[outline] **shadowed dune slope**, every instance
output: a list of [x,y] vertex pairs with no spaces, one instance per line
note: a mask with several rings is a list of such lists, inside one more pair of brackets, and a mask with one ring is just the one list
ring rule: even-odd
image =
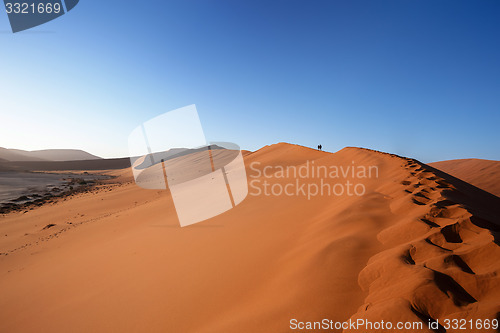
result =
[[[327,318],[336,321],[360,318],[389,321],[425,321],[429,318],[494,318],[499,310],[499,198],[414,160],[358,148],[346,148],[334,154],[283,143],[269,146],[245,155],[250,193],[242,203],[223,214],[198,224],[180,229],[169,191],[141,190],[132,181],[129,169],[108,171],[118,177],[85,193],[23,213],[12,213],[0,218],[0,332],[111,332],[290,332],[290,320],[317,321]],[[302,184],[326,192],[308,196],[295,188]],[[313,167],[325,167],[328,177],[312,175]],[[340,184],[335,195],[327,194],[325,184]],[[353,195],[354,184],[364,188],[363,196]],[[288,193],[277,193],[288,185]],[[377,170],[368,175],[366,170]]]
[[457,160],[452,160],[430,163],[429,165],[456,177],[476,186],[497,196],[500,196],[500,161],[476,159],[461,159]]

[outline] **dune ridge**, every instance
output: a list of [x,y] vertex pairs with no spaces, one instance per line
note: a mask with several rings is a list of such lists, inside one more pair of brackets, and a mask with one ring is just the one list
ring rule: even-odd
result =
[[[369,293],[367,298],[352,319],[361,318],[372,321],[391,318],[395,321],[439,320],[442,325],[444,319],[499,319],[500,307],[497,301],[500,297],[500,264],[497,260],[500,256],[499,240],[500,232],[500,200],[495,196],[414,159],[400,157],[393,154],[385,155],[405,161],[403,167],[410,173],[400,182],[406,194],[391,204],[391,210],[402,219],[377,234],[378,240],[385,245],[386,249],[372,256],[358,278],[360,286]],[[441,326],[428,332],[460,332]],[[472,326],[468,331],[477,331]]]

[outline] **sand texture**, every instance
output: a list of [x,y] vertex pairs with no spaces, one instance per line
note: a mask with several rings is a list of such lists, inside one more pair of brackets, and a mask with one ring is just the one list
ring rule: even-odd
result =
[[[300,195],[258,196],[250,194],[243,202],[225,213],[203,222],[180,229],[169,190],[144,190],[134,184],[130,169],[104,171],[117,177],[84,193],[76,194],[25,212],[13,212],[0,217],[0,332],[188,332],[205,333],[228,332],[291,332],[289,320],[318,321],[326,318],[336,321],[360,318],[389,321],[422,321],[451,318],[497,318],[500,310],[500,250],[499,246],[500,216],[500,198],[415,160],[359,148],[346,148],[333,154],[281,142],[244,155],[249,181],[264,181],[264,167],[299,166],[313,162],[317,166],[377,166],[379,177],[358,179],[349,175],[340,180],[361,181],[366,189],[365,195],[317,196],[309,199]],[[290,177],[269,177],[268,182],[284,185],[295,180]],[[307,182],[320,183],[318,177]]]

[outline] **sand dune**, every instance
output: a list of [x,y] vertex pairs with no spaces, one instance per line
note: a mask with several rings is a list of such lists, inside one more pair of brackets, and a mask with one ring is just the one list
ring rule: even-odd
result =
[[8,149],[0,147],[0,157],[2,161],[41,161],[45,160],[45,159],[38,157],[27,156],[27,155],[20,153],[20,151],[11,149]]
[[[244,155],[251,188],[249,196],[232,210],[204,222],[183,228],[179,227],[169,191],[143,190],[134,185],[129,169],[106,171],[119,177],[89,191],[24,213],[12,213],[0,219],[0,332],[20,332],[290,332],[290,320],[317,321],[327,318],[336,321],[361,318],[377,321],[422,321],[451,318],[477,319],[496,318],[500,310],[499,247],[500,199],[490,194],[415,160],[358,148],[346,148],[333,154],[288,144],[276,144]],[[343,184],[344,194],[306,196],[299,191],[292,194],[264,195],[264,181],[275,191],[297,181],[293,173],[313,169],[320,173],[328,169],[330,183]],[[346,183],[363,185],[364,195],[348,195]],[[308,185],[324,186],[321,178],[309,175],[298,180]],[[367,176],[370,166],[378,171]],[[340,178],[330,178],[336,172]]]
[[500,196],[500,161],[476,159],[461,159],[457,160],[452,160],[430,163],[429,165],[452,175],[482,189],[498,196]]
[[[425,321],[430,319],[451,320],[498,318],[500,307],[500,281],[498,277],[500,252],[499,244],[500,220],[499,198],[462,181],[412,159],[407,159],[403,167],[409,173],[401,183],[404,187],[405,196],[399,196],[401,188],[390,194],[395,199],[391,204],[391,211],[399,217],[397,222],[381,231],[376,237],[388,248],[373,256],[359,275],[359,281],[362,288],[369,291],[368,297],[353,318],[364,318],[370,320],[393,316],[394,320],[409,321],[418,317]],[[461,332],[448,328],[447,332]],[[476,329],[468,329],[472,332],[481,331]],[[437,331],[444,332],[444,326]]]
[[0,172],[9,171],[50,171],[73,170],[96,170],[121,169],[130,166],[130,158],[103,159],[81,150],[67,149],[54,149],[31,151],[27,151],[16,149],[6,149],[0,147]]
[[130,166],[130,158],[116,158],[114,159],[98,159],[92,160],[70,161],[18,161],[0,162],[0,167],[6,170],[29,171],[52,171],[75,170],[110,170],[126,168]]
[[88,160],[101,159],[100,157],[93,155],[82,150],[72,149],[51,149],[28,151],[17,149],[8,149],[0,147],[0,158],[10,161],[65,161]]

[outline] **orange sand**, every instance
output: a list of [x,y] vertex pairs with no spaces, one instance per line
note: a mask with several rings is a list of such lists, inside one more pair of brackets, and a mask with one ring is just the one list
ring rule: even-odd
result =
[[[289,320],[316,321],[326,318],[337,321],[359,318],[389,321],[420,321],[429,318],[496,318],[500,309],[500,250],[498,244],[500,199],[414,160],[358,148],[347,148],[332,154],[288,144],[276,144],[245,155],[248,176],[257,174],[249,168],[252,162],[259,162],[261,171],[265,166],[300,166],[307,162],[327,166],[369,165],[378,167],[378,178],[361,179],[367,190],[364,196],[317,196],[309,200],[302,196],[249,196],[237,207],[215,218],[184,228],[179,227],[169,191],[142,190],[133,183],[129,169],[108,172],[120,176],[106,186],[23,213],[12,213],[0,219],[0,332],[198,332],[291,332]],[[294,179],[273,177],[270,182],[284,185]],[[42,229],[51,222],[55,227]]]

